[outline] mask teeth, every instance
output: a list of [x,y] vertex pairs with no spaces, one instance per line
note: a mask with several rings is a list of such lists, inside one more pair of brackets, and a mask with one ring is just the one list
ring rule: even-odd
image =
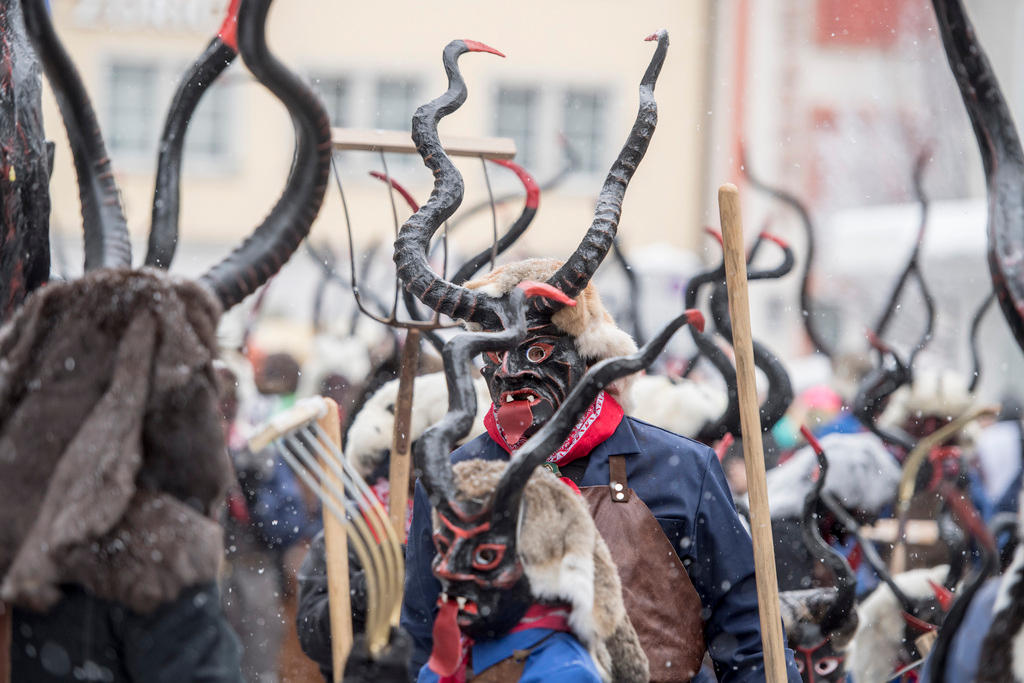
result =
[[460,596],[456,598],[458,605],[459,609],[463,609],[465,607],[467,600],[465,597]]
[[443,603],[447,603],[449,598],[448,594],[446,592],[442,592],[440,595],[441,600]]

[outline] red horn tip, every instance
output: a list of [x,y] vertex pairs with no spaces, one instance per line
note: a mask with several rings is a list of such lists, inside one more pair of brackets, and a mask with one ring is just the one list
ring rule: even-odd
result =
[[649,42],[650,41],[654,41],[658,40],[663,31],[658,31],[647,36],[644,40]]
[[704,228],[705,233],[713,238],[717,241],[720,246],[724,246],[723,241],[722,235],[719,231],[713,228],[709,227]]
[[761,238],[775,243],[781,248],[785,250],[789,248],[788,242],[782,238],[767,231],[763,231],[760,235]]
[[821,455],[823,454],[823,449],[820,444],[820,443],[806,425],[800,425],[800,432],[816,454]]
[[503,53],[481,42],[477,41],[464,39],[462,42],[464,43],[468,51],[473,52],[487,52],[504,58],[505,56]]
[[695,328],[700,332],[704,332],[705,324],[705,319],[702,313],[699,310],[691,309],[686,312],[687,324]]
[[551,300],[564,305],[572,307],[576,305],[576,301],[568,296],[559,289],[551,285],[534,281],[526,280],[518,283],[517,288],[523,290],[527,297],[534,297],[539,296]]
[[954,594],[944,586],[942,586],[929,579],[928,582],[934,593],[936,598],[944,612],[948,612],[950,609],[954,600]]

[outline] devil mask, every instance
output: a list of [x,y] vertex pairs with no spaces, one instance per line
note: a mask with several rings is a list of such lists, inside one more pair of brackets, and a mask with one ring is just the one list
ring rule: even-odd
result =
[[[457,504],[443,504],[438,507],[434,538],[437,553],[432,564],[433,572],[443,585],[438,605],[442,612],[449,611],[456,612],[458,625],[462,632],[475,639],[493,638],[510,630],[521,618],[531,602],[529,584],[515,549],[516,519],[493,517],[480,501],[470,501],[464,506]],[[467,513],[466,508],[476,509],[476,513]]]
[[586,370],[586,364],[576,348],[574,339],[551,323],[542,320],[529,327],[526,339],[510,350],[502,352],[492,351],[483,354],[482,373],[487,382],[492,399],[494,419],[510,448],[518,448],[550,418]]

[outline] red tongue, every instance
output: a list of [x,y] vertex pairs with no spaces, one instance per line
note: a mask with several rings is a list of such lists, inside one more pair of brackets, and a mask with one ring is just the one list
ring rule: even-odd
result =
[[510,447],[518,443],[533,421],[532,409],[528,400],[517,400],[500,404],[496,413],[496,421],[505,436]]
[[453,675],[458,668],[461,661],[461,652],[460,631],[457,623],[458,607],[455,600],[450,600],[442,604],[433,624],[433,648],[427,666],[436,674],[443,677]]

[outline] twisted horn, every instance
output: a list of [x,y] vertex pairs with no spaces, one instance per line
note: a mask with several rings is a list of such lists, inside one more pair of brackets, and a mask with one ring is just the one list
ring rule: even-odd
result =
[[[753,340],[754,364],[764,372],[769,382],[769,388],[764,402],[760,407],[762,431],[769,431],[785,413],[793,400],[794,394],[790,377],[776,355],[762,343]],[[763,232],[759,235],[748,256],[748,264],[753,260],[761,244],[765,241],[770,241],[778,245],[783,252],[784,256],[782,263],[772,269],[748,271],[748,280],[775,279],[788,274],[793,268],[795,261],[794,252],[787,242],[772,234]],[[720,280],[713,289],[710,300],[710,306],[717,330],[732,345],[732,327],[728,309],[727,292],[725,282]]]
[[24,7],[25,24],[30,39],[43,64],[45,73],[56,98],[68,137],[73,156],[80,196],[85,246],[85,271],[100,268],[126,268],[131,266],[131,245],[118,189],[96,115],[85,87],[73,62],[61,43],[53,27],[45,0],[26,0]]
[[457,492],[450,460],[450,454],[456,443],[469,434],[476,412],[476,395],[469,369],[473,358],[484,351],[500,351],[512,349],[527,333],[525,298],[527,288],[536,283],[523,282],[504,299],[495,299],[500,305],[501,324],[495,332],[466,332],[458,334],[446,343],[442,352],[447,386],[449,409],[444,418],[427,429],[414,444],[414,460],[416,469],[434,507],[444,500],[454,506]]
[[977,338],[984,317],[987,312],[996,298],[996,294],[993,290],[985,299],[976,311],[972,319],[969,336],[969,345],[973,368],[970,382],[968,388],[969,393],[973,394],[980,380],[980,375],[981,369],[978,349]]
[[149,239],[145,265],[167,269],[170,265],[177,247],[180,203],[180,182],[182,155],[187,128],[197,106],[212,83],[232,64],[238,53],[237,40],[238,0],[231,0],[223,22],[217,34],[186,72],[174,95],[168,112],[160,142]]
[[[691,370],[700,355],[704,355],[714,366],[722,376],[727,389],[727,405],[722,414],[713,422],[703,426],[697,436],[697,440],[706,443],[711,443],[729,433],[740,434],[739,398],[735,367],[724,352],[713,340],[711,336],[691,326],[690,331],[692,339],[698,350],[698,354],[690,362]],[[708,283],[723,281],[725,274],[724,254],[723,259],[715,268],[695,275],[688,281],[684,295],[684,309],[695,309],[700,289]],[[706,232],[722,245],[721,235],[713,229],[706,228]]]
[[502,316],[495,298],[455,285],[436,274],[428,265],[427,256],[431,236],[461,204],[464,188],[461,175],[449,159],[439,140],[437,126],[439,120],[458,109],[467,98],[467,89],[457,65],[458,57],[468,52],[488,52],[502,56],[499,52],[481,43],[468,40],[454,40],[443,49],[443,62],[448,78],[448,88],[444,94],[417,109],[412,120],[412,138],[425,164],[435,175],[433,192],[425,205],[410,217],[401,228],[395,244],[394,259],[398,275],[407,289],[434,312],[479,323],[487,330],[500,324]]
[[921,209],[921,213],[918,230],[915,242],[903,271],[902,271],[890,296],[887,304],[874,327],[876,334],[880,337],[884,336],[898,303],[903,290],[910,276],[918,268],[918,259],[925,235],[930,204],[929,199],[923,189],[923,173],[931,150],[926,148],[919,152],[915,164],[912,178],[915,192]]
[[987,183],[988,207],[988,260],[994,288],[1005,318],[1019,346],[1024,349],[1024,261],[1018,257],[1024,244],[1024,199],[1020,190],[1024,185],[1024,153],[1011,115],[993,70],[960,3],[955,0],[932,0],[944,47],[979,145]]
[[[646,38],[647,42],[657,40],[657,47],[640,83],[638,113],[626,142],[608,173],[598,198],[591,226],[575,251],[547,282],[573,297],[583,290],[609,251],[617,230],[626,189],[635,171],[645,154],[657,122],[657,106],[654,96],[654,87],[665,59],[669,43],[668,32],[662,29]],[[533,305],[539,309],[546,305],[536,299]],[[546,308],[552,312],[556,309],[548,304]]]
[[748,180],[753,187],[762,191],[789,206],[797,213],[804,230],[806,242],[806,257],[801,277],[800,304],[805,331],[815,350],[832,359],[835,351],[824,339],[813,325],[813,305],[810,295],[810,274],[815,254],[815,227],[808,210],[802,201],[792,194],[775,187],[770,186],[753,173],[745,155],[745,150],[741,150],[741,166]]
[[[881,354],[879,366],[866,374],[859,387],[850,410],[861,423],[887,443],[896,445],[909,452],[914,448],[915,442],[909,435],[895,427],[886,430],[877,425],[877,420],[884,408],[887,400],[895,391],[912,380],[912,372],[910,367],[902,362],[896,353],[869,331],[868,336],[871,343]],[[891,368],[886,368],[884,362],[886,356],[891,357],[895,365]]]
[[677,330],[685,324],[703,330],[705,320],[699,311],[687,310],[668,324],[646,345],[632,355],[603,360],[593,365],[575,386],[551,418],[519,449],[512,455],[508,467],[503,473],[491,500],[492,520],[514,519],[518,513],[524,487],[532,472],[562,445],[574,428],[580,416],[594,401],[603,389],[619,378],[647,368],[657,357]]
[[647,342],[642,329],[640,310],[641,290],[639,278],[634,267],[627,257],[621,245],[621,241],[617,235],[613,242],[613,255],[621,267],[628,283],[629,298],[627,309],[631,324],[633,338],[640,347]]
[[803,509],[803,539],[810,553],[833,571],[837,590],[836,600],[829,606],[820,623],[822,633],[827,634],[843,630],[844,622],[849,621],[849,616],[854,607],[856,584],[856,578],[846,559],[824,542],[817,524],[817,506],[823,490],[829,467],[828,459],[819,442],[806,426],[802,424],[800,431],[811,447],[817,458],[819,470],[819,477],[805,497]]
[[512,170],[523,185],[526,193],[523,210],[520,215],[510,228],[499,238],[495,244],[481,251],[463,264],[451,279],[452,284],[461,285],[475,276],[480,269],[489,262],[492,257],[502,254],[517,240],[524,234],[536,215],[539,205],[541,189],[531,175],[519,165],[511,161],[491,159],[490,161]]
[[243,0],[238,16],[238,37],[241,56],[253,75],[283,103],[290,113],[296,133],[296,151],[284,192],[270,213],[243,244],[225,259],[204,274],[199,281],[215,293],[225,310],[242,301],[279,270],[306,236],[322,204],[330,166],[331,138],[327,113],[312,91],[271,54],[266,43],[265,28],[267,14],[272,0]]

